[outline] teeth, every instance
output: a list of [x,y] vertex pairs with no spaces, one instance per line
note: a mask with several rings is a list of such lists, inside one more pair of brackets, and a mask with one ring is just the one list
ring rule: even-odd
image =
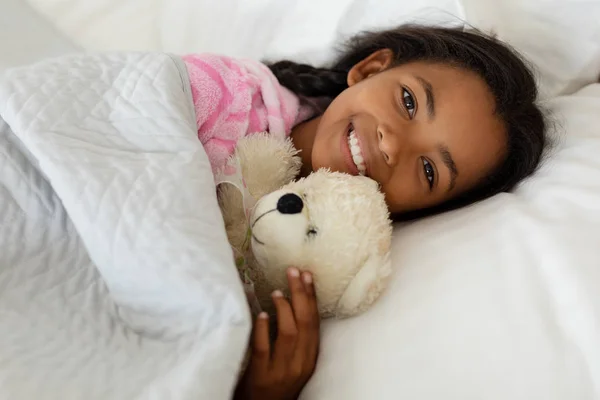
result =
[[353,129],[349,133],[348,140],[350,149],[352,156],[353,161],[357,168],[360,174],[364,176],[366,173],[366,168],[360,147],[359,148],[358,140]]

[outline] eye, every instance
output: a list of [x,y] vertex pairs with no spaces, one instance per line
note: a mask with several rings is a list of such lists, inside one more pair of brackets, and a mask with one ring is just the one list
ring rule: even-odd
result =
[[310,237],[316,236],[317,234],[317,230],[314,228],[309,228],[307,232],[307,236]]
[[429,182],[430,190],[434,187],[433,186],[435,178],[435,171],[432,165],[429,161],[424,158],[422,160],[423,164],[423,168],[425,176]]
[[414,97],[406,88],[402,88],[402,94],[403,100],[402,98],[403,105],[407,111],[411,120],[414,116],[416,111],[416,105]]

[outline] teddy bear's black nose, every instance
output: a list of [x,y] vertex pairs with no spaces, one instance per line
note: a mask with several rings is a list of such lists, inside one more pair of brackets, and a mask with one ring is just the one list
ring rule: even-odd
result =
[[285,214],[297,214],[301,212],[303,208],[303,200],[297,194],[289,193],[282,196],[278,201],[277,205],[277,209],[280,213]]

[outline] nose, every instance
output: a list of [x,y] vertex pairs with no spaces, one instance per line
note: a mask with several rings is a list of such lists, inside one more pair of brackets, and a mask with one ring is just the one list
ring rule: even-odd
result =
[[388,165],[393,166],[398,162],[401,145],[401,134],[397,132],[392,131],[391,129],[381,125],[378,129],[378,142],[379,148],[383,155],[385,161]]
[[280,213],[285,214],[297,214],[302,212],[303,206],[303,201],[297,194],[289,193],[282,196],[278,201],[277,205],[277,209]]

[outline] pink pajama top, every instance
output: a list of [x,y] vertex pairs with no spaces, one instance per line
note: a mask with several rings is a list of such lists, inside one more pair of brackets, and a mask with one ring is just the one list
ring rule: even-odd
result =
[[210,160],[213,172],[223,167],[227,159],[233,152],[238,140],[247,135],[264,131],[283,137],[287,137],[295,125],[311,117],[314,113],[311,107],[303,106],[297,96],[280,84],[267,66],[259,62],[245,59],[237,59],[211,54],[194,54],[183,57],[188,73],[191,86],[199,137]]

